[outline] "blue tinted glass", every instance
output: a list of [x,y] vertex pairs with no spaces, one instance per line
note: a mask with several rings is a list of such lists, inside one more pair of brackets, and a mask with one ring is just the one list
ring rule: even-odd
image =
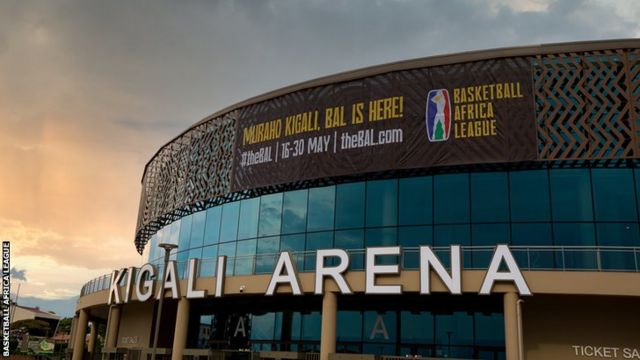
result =
[[358,183],[344,184],[336,186],[336,216],[335,225],[336,229],[364,227],[365,187],[365,182],[360,182]]
[[239,214],[240,202],[233,202],[222,205],[222,209],[220,239],[221,243],[222,242],[232,241],[237,239],[237,234]]
[[399,225],[410,225],[431,224],[433,221],[433,199],[432,192],[433,182],[431,177],[419,177],[415,178],[399,179]]
[[275,236],[273,237],[266,237],[258,239],[257,247],[256,266],[256,273],[272,273],[276,263],[278,255],[280,244],[280,237]]
[[286,251],[290,252],[293,259],[296,263],[296,268],[300,270],[304,269],[304,256],[295,253],[304,251],[305,247],[305,242],[306,238],[305,234],[296,234],[294,235],[285,235],[281,236],[280,250],[281,252]]
[[158,245],[157,239],[157,235],[154,234],[151,238],[148,247],[149,252],[148,253],[148,261],[151,262],[157,258],[159,256],[156,254],[157,250],[157,243]]
[[301,339],[304,340],[320,340],[321,322],[321,314],[318,312],[312,312],[309,314],[302,314]]
[[387,246],[393,246],[397,245],[397,232],[396,228],[379,228],[375,229],[367,229],[365,235],[365,241],[366,247]]
[[596,221],[637,221],[636,202],[634,196],[630,196],[635,193],[633,178],[633,174],[631,169],[592,169],[592,175]]
[[446,247],[446,250],[434,250],[434,252],[439,258],[444,265],[448,267],[450,264],[450,256],[449,245],[463,245],[463,257],[462,261],[464,266],[472,264],[471,259],[471,254],[464,252],[464,245],[471,245],[470,236],[470,225],[439,225],[434,227],[434,247]]
[[275,313],[267,313],[262,315],[252,315],[251,319],[251,323],[250,340],[273,340],[274,338]]
[[221,218],[222,206],[218,206],[210,208],[206,211],[206,221],[205,234],[204,245],[208,245],[217,244],[220,238],[220,232]]
[[365,311],[364,315],[363,332],[362,336],[364,341],[368,342],[387,343],[396,342],[397,338],[396,312],[385,312]]
[[489,173],[471,173],[471,216],[473,222],[509,222],[508,183],[507,173],[501,172],[493,172]]
[[259,236],[279,235],[281,229],[283,193],[268,195],[262,197],[260,205],[259,231],[258,232]]
[[472,263],[474,268],[488,268],[493,255],[494,249],[496,244],[509,244],[510,240],[509,224],[472,224],[472,242],[473,246],[489,246],[489,248],[483,249],[475,249],[472,255]]
[[314,188],[309,190],[309,200],[307,229],[308,231],[329,230],[333,228],[334,224],[335,186],[328,186],[330,187]]
[[[364,247],[364,230],[343,230],[335,232],[335,246],[336,248],[348,250],[350,257],[350,270],[364,269],[364,254],[362,250]],[[349,249],[358,249],[358,251],[349,251]]]
[[504,336],[504,318],[502,313],[495,313],[488,315],[477,312],[475,315],[475,322],[476,346],[487,346],[500,347],[504,346],[505,341]]
[[234,275],[247,275],[253,273],[253,268],[256,250],[256,240],[255,239],[251,240],[237,241],[236,255],[235,268]]
[[226,275],[233,275],[235,251],[236,249],[236,242],[230,242],[224,243],[219,245],[218,250],[218,256],[227,256],[226,271]]
[[588,169],[564,169],[550,171],[552,202],[552,213],[555,221],[593,221],[593,216],[590,178]]
[[465,312],[455,312],[452,314],[437,314],[435,317],[435,325],[436,331],[435,338],[437,344],[443,344],[436,348],[436,357],[468,358],[472,358],[473,332],[473,316]]
[[[640,246],[639,228],[637,223],[600,223],[595,226],[597,226],[598,246],[635,247]],[[599,254],[601,258],[601,265],[603,269],[612,270],[636,270],[636,261],[640,261],[637,254],[634,255],[633,249],[615,248],[602,248]]]
[[532,171],[515,171],[510,173],[510,183],[511,213],[512,221],[550,221],[549,190],[549,182],[547,170],[534,170]]
[[453,223],[460,222],[464,223],[469,222],[469,212],[470,208],[469,201],[469,188],[468,173],[458,174],[440,175],[434,177],[434,217],[435,223]]
[[181,218],[181,224],[179,237],[178,248],[181,252],[182,251],[190,249],[190,243],[192,220],[192,215]]
[[187,268],[187,264],[189,252],[189,250],[184,250],[177,253],[177,261],[178,277],[182,279],[184,279],[188,273]]
[[401,311],[401,341],[407,343],[433,344],[434,340],[434,316],[429,312],[417,312]]
[[337,311],[337,341],[362,341],[362,313],[359,311]]
[[[535,248],[535,246],[553,246],[553,241],[551,227],[551,223],[514,223],[511,225],[512,239],[512,247],[511,251],[519,266],[524,269],[538,268],[549,269],[554,267],[554,252],[549,249],[539,248]],[[534,246],[534,248],[518,248],[524,246]]]
[[403,248],[403,267],[415,269],[419,267],[419,250],[416,248],[423,245],[433,246],[433,228],[430,226],[412,226],[410,227],[400,227],[398,230],[398,242]]
[[397,180],[381,180],[377,181],[371,181],[367,182],[366,199],[366,227],[387,226],[392,226],[397,224],[397,209],[398,201],[397,194],[398,190],[397,185]]
[[[595,231],[593,223],[555,223],[554,229],[555,244],[563,246],[595,246]],[[556,252],[556,263],[558,267],[569,269],[597,269],[596,254],[593,249],[582,249],[569,247]]]
[[192,215],[191,234],[190,247],[193,248],[198,247],[202,247],[204,242],[205,225],[206,215],[206,211],[201,211]]
[[326,232],[308,233],[307,236],[306,246],[305,250],[312,253],[305,256],[305,270],[315,270],[315,265],[316,257],[313,251],[319,249],[326,249],[333,248],[333,231],[328,231]]
[[200,259],[203,258],[202,251],[203,253],[203,248],[199,247],[195,248],[191,248],[189,251],[188,259],[196,258]]
[[212,246],[207,246],[202,249],[202,259],[199,264],[200,270],[200,276],[205,277],[211,277],[215,275],[217,259],[217,255],[218,245],[210,245]]
[[258,213],[260,201],[260,198],[254,198],[240,201],[240,211],[239,220],[238,235],[238,239],[244,239],[253,238],[257,236],[258,221]]
[[282,232],[283,234],[304,232],[306,227],[307,217],[307,208],[308,190],[299,190],[284,193],[283,210],[283,215]]

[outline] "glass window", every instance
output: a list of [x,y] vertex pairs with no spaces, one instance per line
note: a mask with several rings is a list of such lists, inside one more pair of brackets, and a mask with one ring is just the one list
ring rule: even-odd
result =
[[592,173],[594,196],[595,213],[597,221],[637,221],[636,202],[634,196],[630,195],[635,194],[633,178],[633,174],[631,169],[593,169]]
[[[347,250],[350,256],[350,270],[360,270],[364,269],[364,253],[362,249],[364,248],[364,230],[358,229],[360,230],[341,230],[335,232],[335,247],[338,248]],[[357,249],[357,251],[349,251],[349,249]]]
[[471,214],[472,222],[505,222],[509,221],[508,185],[507,174],[503,172],[489,172],[487,173],[473,173],[470,175],[471,187]]
[[560,246],[571,246],[562,250],[559,250],[556,256],[556,263],[559,268],[572,269],[597,269],[596,254],[594,250],[590,249],[570,248],[577,246],[595,246],[595,232],[593,223],[555,223],[554,228],[555,245]]
[[248,275],[253,273],[253,268],[254,260],[256,252],[256,239],[251,240],[237,241],[235,268],[234,275]]
[[203,247],[205,227],[206,214],[205,210],[192,214],[191,234],[190,247],[192,248],[199,247]]
[[258,232],[259,236],[280,235],[282,216],[283,194],[281,193],[263,196],[261,199],[260,208],[259,230]]
[[299,190],[297,191],[292,191],[284,193],[283,210],[283,215],[282,232],[283,234],[304,232],[306,227],[307,217],[307,208],[308,190]]
[[433,230],[431,226],[411,226],[409,227],[400,227],[398,230],[398,239],[399,243],[403,248],[403,267],[409,269],[415,269],[419,267],[419,250],[417,247],[424,245],[433,246]]
[[199,264],[200,271],[199,276],[204,277],[211,277],[215,275],[217,260],[218,245],[211,245],[203,248],[202,251],[202,258]]
[[509,224],[472,224],[472,242],[473,246],[489,246],[489,248],[483,249],[475,249],[472,255],[472,263],[474,268],[478,268],[485,269],[489,266],[494,250],[496,244],[509,244],[510,240],[509,228]]
[[245,239],[254,238],[257,236],[258,220],[258,213],[260,201],[260,198],[254,198],[252,199],[245,199],[240,202],[240,209],[238,233],[238,239]]
[[250,336],[251,340],[273,340],[274,338],[275,313],[267,313],[262,315],[252,315],[251,320],[251,327]]
[[415,178],[399,179],[399,225],[412,225],[431,224],[433,220],[433,199],[432,192],[433,182],[431,177],[417,177]]
[[475,313],[475,322],[476,346],[480,346],[503,347],[505,342],[504,336],[504,319],[503,314],[499,313],[486,314],[480,313]]
[[258,239],[257,247],[256,266],[256,273],[272,273],[274,269],[278,256],[279,249],[280,243],[280,237],[276,236],[272,237],[266,237]]
[[366,247],[392,246],[397,245],[397,231],[395,227],[393,228],[387,228],[367,229],[365,235],[365,241]]
[[337,341],[343,341],[358,342],[362,341],[362,313],[359,311],[337,311],[337,322],[336,326],[337,332]]
[[552,203],[552,213],[555,221],[593,221],[593,215],[590,178],[588,169],[564,169],[560,170],[553,170],[550,172]]
[[299,271],[304,269],[304,256],[298,253],[305,251],[305,242],[306,238],[305,234],[297,234],[293,235],[283,235],[281,238],[280,248],[280,252],[287,251],[291,253],[292,259],[295,263],[296,267]]
[[344,184],[336,186],[336,216],[335,225],[336,229],[355,228],[364,227],[365,187],[365,182],[360,182],[356,183]]
[[473,316],[465,312],[455,312],[452,314],[437,314],[435,317],[436,331],[435,338],[438,345],[436,349],[436,357],[466,358],[471,358],[473,353],[472,349],[473,341]]
[[315,269],[316,264],[316,256],[314,251],[320,249],[328,249],[333,248],[333,231],[326,231],[328,232],[307,233],[306,246],[305,250],[309,253],[305,257],[305,264],[304,269],[307,271],[311,271]]
[[383,342],[391,343],[396,341],[397,337],[396,312],[387,311],[386,312],[364,311],[364,320],[362,337],[365,342]]
[[232,241],[237,239],[238,222],[239,214],[239,202],[233,202],[231,203],[227,203],[222,206],[222,209],[220,239],[221,242],[225,242]]
[[471,245],[470,236],[470,225],[439,225],[434,227],[434,247],[446,247],[446,250],[434,250],[434,252],[438,257],[444,266],[449,267],[450,265],[450,256],[449,245],[459,245],[463,246],[462,253],[463,251],[463,265],[472,264],[471,259],[471,255],[467,252],[464,251],[464,245]]
[[230,276],[233,275],[234,261],[236,246],[236,242],[230,242],[226,243],[218,245],[218,256],[227,256],[226,271],[226,275]]
[[218,206],[207,209],[206,214],[206,221],[205,234],[204,245],[209,245],[218,244],[220,237],[220,232],[221,218],[222,206]]
[[547,170],[534,170],[532,171],[517,171],[511,172],[509,176],[510,180],[511,218],[512,221],[550,221],[549,190],[549,182]]
[[308,231],[328,230],[333,229],[334,223],[335,195],[335,186],[330,186],[328,187],[314,188],[309,190],[309,200],[307,226]]
[[190,243],[192,220],[193,215],[189,215],[181,219],[181,224],[179,237],[178,248],[179,251],[182,251],[190,249]]
[[512,239],[512,253],[518,264],[523,269],[550,269],[554,267],[554,252],[549,249],[539,248],[518,248],[528,246],[553,246],[552,232],[550,223],[514,223],[511,225]]
[[[636,247],[640,246],[639,228],[637,223],[599,223],[595,226],[597,227],[598,244],[601,246],[619,246]],[[615,248],[611,249],[603,248],[599,252],[602,268],[609,270],[636,270],[636,260],[632,249],[623,249]]]
[[441,175],[434,177],[434,207],[435,211],[434,216],[435,223],[469,223],[469,185],[468,174],[464,173],[462,174],[455,174]]
[[401,336],[401,342],[408,343],[433,344],[434,340],[434,316],[429,312],[419,312],[401,311],[401,328],[400,332]]
[[397,203],[398,199],[397,194],[398,190],[397,185],[397,180],[387,180],[371,181],[367,182],[366,199],[366,227],[389,226],[393,226],[397,224]]
[[308,314],[302,314],[301,339],[304,340],[320,340],[321,326],[321,316],[320,312],[315,311]]

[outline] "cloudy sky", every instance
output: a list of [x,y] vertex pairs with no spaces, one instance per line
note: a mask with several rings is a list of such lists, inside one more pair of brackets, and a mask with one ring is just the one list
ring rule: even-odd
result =
[[[85,281],[119,267],[142,264],[133,244],[143,165],[161,145],[196,121],[224,107],[266,91],[332,73],[399,60],[469,50],[568,41],[640,37],[640,1],[571,0],[561,1],[531,0],[444,1],[377,0],[245,1],[172,1],[0,0],[0,239],[12,241],[13,291],[21,284],[20,295],[35,305],[60,304],[77,294]],[[70,316],[73,300],[66,301],[67,307],[60,311]]]

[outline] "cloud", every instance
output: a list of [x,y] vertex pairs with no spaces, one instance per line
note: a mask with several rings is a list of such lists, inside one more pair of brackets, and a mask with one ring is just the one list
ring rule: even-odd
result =
[[14,267],[12,267],[10,271],[10,276],[15,279],[18,280],[27,281],[26,275],[26,271],[25,269],[19,270]]

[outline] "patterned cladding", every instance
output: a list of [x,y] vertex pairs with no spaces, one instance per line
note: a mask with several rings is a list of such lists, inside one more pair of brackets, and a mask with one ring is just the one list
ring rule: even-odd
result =
[[[530,62],[533,74],[538,146],[538,160],[542,163],[582,164],[590,160],[606,160],[637,159],[639,154],[640,120],[640,49],[610,50],[553,54],[509,58],[514,62]],[[143,180],[135,243],[138,251],[142,252],[147,241],[158,229],[183,216],[222,203],[268,192],[285,190],[286,186],[251,190],[240,193],[230,193],[231,173],[237,113],[246,109],[239,109],[197,125],[161,149],[147,166]],[[477,61],[478,70],[492,64],[493,60]],[[455,64],[436,67],[435,71],[455,68]],[[311,182],[300,182],[300,186],[324,183],[320,180]]]

